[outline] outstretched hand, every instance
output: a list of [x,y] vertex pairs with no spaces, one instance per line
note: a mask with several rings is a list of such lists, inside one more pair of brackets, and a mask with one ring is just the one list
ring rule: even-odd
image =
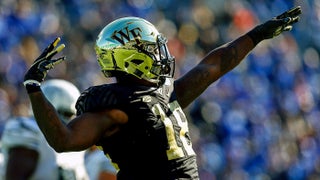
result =
[[302,13],[300,5],[296,7],[291,9],[279,15],[264,23],[257,26],[247,34],[252,38],[252,39],[255,45],[259,43],[261,41],[265,39],[269,39],[279,35],[280,34],[285,31],[289,31],[292,29],[292,25],[297,22],[298,22],[300,18],[299,15]]
[[53,69],[55,65],[56,65],[62,62],[65,58],[64,56],[56,59],[52,59],[54,55],[55,55],[64,49],[65,45],[61,43],[57,48],[58,43],[60,42],[60,38],[58,36],[41,54],[33,63],[30,68],[27,72],[24,77],[24,85],[35,85],[40,86],[41,82],[43,82],[47,74],[48,70]]

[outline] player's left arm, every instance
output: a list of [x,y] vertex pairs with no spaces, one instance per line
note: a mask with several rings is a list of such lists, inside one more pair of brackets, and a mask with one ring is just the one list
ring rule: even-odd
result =
[[234,68],[251,52],[258,43],[266,39],[269,39],[279,35],[284,31],[288,31],[292,29],[292,24],[296,23],[299,19],[299,15],[301,14],[301,7],[296,7],[279,15],[264,23],[257,26],[247,33],[234,40],[215,49],[208,53],[200,62],[200,63],[179,79],[175,81],[175,87],[178,101],[182,108],[186,107],[204,91],[205,91],[207,87],[225,74]]
[[182,108],[186,107],[190,103],[196,98],[211,84],[239,64],[242,60],[254,47],[252,40],[246,35],[245,35],[231,42],[213,50],[195,67],[190,71],[179,79],[175,81],[175,85],[178,101]]

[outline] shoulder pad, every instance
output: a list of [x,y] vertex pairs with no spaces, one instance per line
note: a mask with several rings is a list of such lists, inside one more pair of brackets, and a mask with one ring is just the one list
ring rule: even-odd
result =
[[81,94],[76,103],[77,115],[79,115],[85,112],[92,112],[101,110],[110,107],[111,105],[115,105],[118,103],[116,95],[112,86],[108,85],[103,85],[99,86],[94,86],[89,88],[82,93]]
[[5,148],[9,148],[17,146],[22,146],[33,149],[37,149],[39,144],[40,138],[41,140],[43,136],[35,120],[30,118],[20,117],[11,119],[6,123],[4,131],[2,135],[2,147]]

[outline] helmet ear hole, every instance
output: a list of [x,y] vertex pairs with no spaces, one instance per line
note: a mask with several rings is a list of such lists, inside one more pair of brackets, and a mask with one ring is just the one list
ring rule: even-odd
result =
[[143,63],[143,60],[135,59],[134,58],[131,62],[137,65],[139,65]]

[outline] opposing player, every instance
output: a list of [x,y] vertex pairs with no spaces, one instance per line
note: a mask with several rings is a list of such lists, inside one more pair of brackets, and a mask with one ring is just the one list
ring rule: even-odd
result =
[[205,90],[211,84],[238,65],[254,48],[261,41],[275,37],[284,31],[291,30],[293,24],[298,21],[301,8],[296,7],[254,28],[250,31],[231,42],[212,50],[190,71],[177,80],[173,80],[174,66],[174,59],[169,52],[166,38],[149,22],[143,19],[135,17],[128,17],[117,19],[106,26],[98,36],[95,47],[99,64],[105,77],[116,77],[116,83],[90,87],[82,93],[77,102],[77,116],[68,125],[62,124],[57,112],[43,94],[40,87],[48,70],[65,59],[63,57],[52,60],[52,56],[59,52],[64,46],[57,46],[59,39],[55,40],[34,63],[26,74],[24,84],[29,95],[35,117],[42,131],[45,135],[50,145],[58,152],[83,150],[95,144],[111,157],[112,161],[118,165],[119,169],[117,179],[150,179],[154,180],[183,179],[199,179],[195,154],[193,150],[187,120],[182,109],[186,107]]
[[86,150],[85,157],[85,166],[90,180],[116,180],[117,169],[113,166],[110,160],[110,159],[105,157],[104,153],[95,146],[93,146]]
[[[5,176],[3,179],[9,180],[26,179],[32,179],[39,180],[46,179],[51,180],[66,179],[70,180],[75,179],[80,180],[84,180],[88,179],[84,164],[84,151],[80,152],[74,152],[57,154],[48,144],[43,134],[40,130],[32,115],[29,117],[16,117],[9,120],[6,125],[2,137],[2,148],[4,155],[4,172]],[[74,85],[67,81],[55,79],[46,81],[42,86],[42,90],[47,99],[51,102],[57,111],[60,119],[65,125],[76,112],[75,105],[77,99],[80,95],[79,90]]]

